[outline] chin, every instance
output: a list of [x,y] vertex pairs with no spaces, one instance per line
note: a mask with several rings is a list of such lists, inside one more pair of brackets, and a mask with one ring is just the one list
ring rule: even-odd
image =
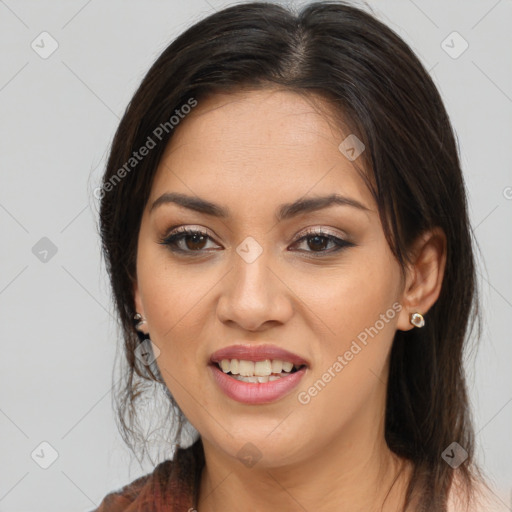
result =
[[249,468],[257,464],[257,468],[276,468],[286,466],[297,462],[306,455],[305,446],[311,447],[311,443],[307,443],[306,438],[294,432],[288,432],[277,434],[266,423],[265,428],[258,429],[254,428],[249,429],[242,427],[231,436],[224,432],[221,439],[217,439],[215,443],[217,447],[228,455],[239,460],[244,465]]

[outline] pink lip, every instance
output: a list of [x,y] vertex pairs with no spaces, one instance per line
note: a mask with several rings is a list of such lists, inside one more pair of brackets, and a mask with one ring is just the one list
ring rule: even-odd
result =
[[[211,354],[209,368],[217,384],[226,395],[236,401],[248,404],[261,404],[273,402],[288,394],[292,389],[296,387],[304,375],[309,364],[305,359],[293,353],[274,345],[261,345],[237,344],[219,350]],[[265,383],[250,383],[239,381],[224,372],[216,365],[224,359],[235,359],[252,361],[256,362],[268,359],[288,361],[298,366],[303,366],[299,370],[277,380]]]
[[241,359],[251,361],[262,361],[267,359],[288,361],[293,363],[298,366],[303,365],[309,366],[309,363],[304,359],[296,354],[290,352],[274,345],[260,345],[239,344],[227,347],[213,353],[210,358],[210,363],[219,363],[224,359]]
[[250,383],[239,381],[226,374],[213,363],[208,366],[216,382],[224,393],[230,398],[239,402],[253,405],[269,403],[273,402],[281,398],[290,393],[292,389],[296,387],[306,372],[306,367],[303,367],[299,370],[277,380],[265,383]]

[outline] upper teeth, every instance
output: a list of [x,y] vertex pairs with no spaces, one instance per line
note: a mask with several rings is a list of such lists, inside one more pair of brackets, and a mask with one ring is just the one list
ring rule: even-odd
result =
[[257,362],[245,360],[231,359],[223,359],[220,363],[220,367],[224,373],[230,372],[234,375],[249,376],[269,376],[273,373],[290,372],[294,366],[292,362],[277,360],[269,360],[269,359]]

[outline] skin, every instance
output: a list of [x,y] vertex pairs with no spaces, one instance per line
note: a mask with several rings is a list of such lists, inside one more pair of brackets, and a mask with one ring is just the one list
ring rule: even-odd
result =
[[[413,329],[408,316],[415,311],[425,314],[439,296],[445,262],[445,237],[436,229],[417,239],[404,280],[385,238],[375,202],[358,172],[338,148],[347,135],[329,119],[318,97],[314,103],[291,91],[268,89],[213,96],[203,101],[179,124],[159,164],[138,237],[137,274],[134,291],[135,309],[146,317],[151,340],[161,350],[157,362],[165,382],[185,415],[201,434],[207,462],[202,474],[198,512],[238,511],[241,503],[247,512],[265,510],[366,511],[394,511],[402,504],[411,466],[388,450],[384,437],[385,398],[390,349],[395,331]],[[272,404],[252,405],[238,403],[224,395],[206,370],[212,352],[241,341],[254,344],[274,343],[305,358],[311,363],[298,389]],[[360,333],[377,322],[397,302],[401,309],[323,389],[306,404],[300,403],[296,395],[312,386],[351,345]],[[361,202],[367,210],[340,204],[279,222],[274,215],[279,205],[302,198],[327,195],[335,192]],[[221,219],[168,203],[149,211],[154,200],[169,191],[200,197],[230,209],[231,217]],[[200,244],[189,237],[178,243],[190,256],[173,253],[169,247],[159,243],[175,225],[206,231],[210,238]],[[252,264],[241,258],[235,249],[250,235],[264,250]],[[323,231],[354,244],[334,253],[335,244],[324,239],[299,240],[309,228]],[[236,453],[247,443],[253,444],[261,457],[253,467],[245,466]]]

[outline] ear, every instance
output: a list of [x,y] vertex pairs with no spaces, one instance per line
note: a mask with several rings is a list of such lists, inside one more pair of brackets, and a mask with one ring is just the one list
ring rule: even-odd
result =
[[403,307],[398,318],[397,329],[405,331],[415,328],[410,322],[410,314],[416,312],[424,315],[431,308],[438,298],[441,290],[446,262],[446,236],[442,228],[433,228],[419,236],[414,243],[410,253],[410,262],[407,266],[405,284],[403,291],[401,303]]

